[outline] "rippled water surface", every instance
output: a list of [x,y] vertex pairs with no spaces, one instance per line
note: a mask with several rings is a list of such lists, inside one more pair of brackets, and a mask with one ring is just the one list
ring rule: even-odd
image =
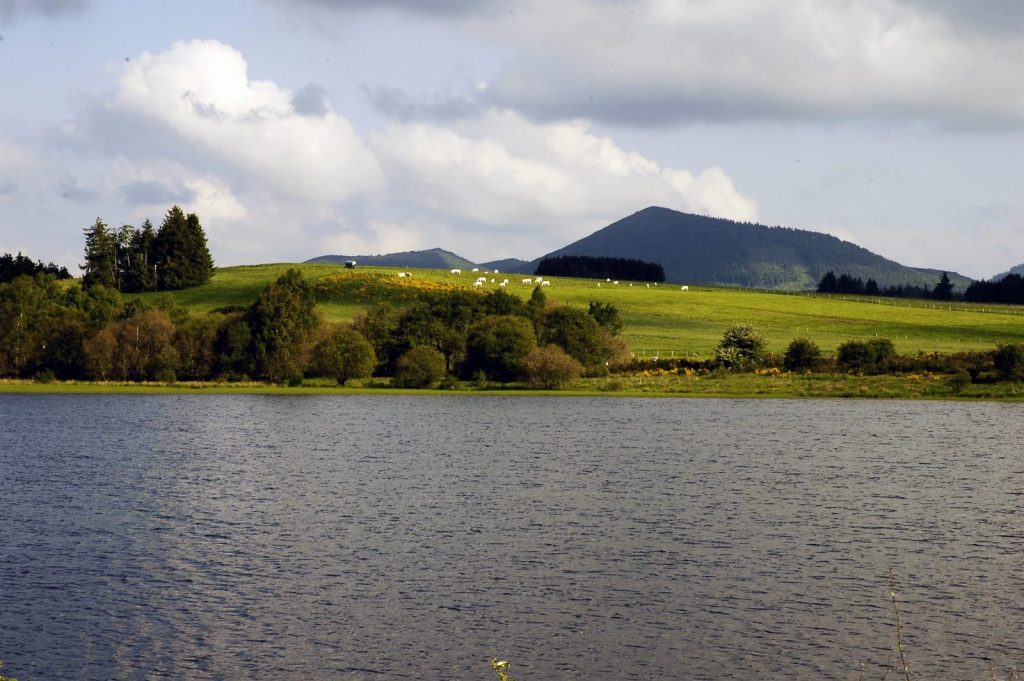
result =
[[488,657],[509,657],[519,681],[567,679],[856,679],[863,662],[870,678],[879,678],[894,636],[885,575],[895,569],[911,669],[925,678],[987,679],[990,664],[1024,666],[1024,406],[970,403],[583,399],[510,397],[0,396],[0,658],[18,679],[254,679],[489,679]]

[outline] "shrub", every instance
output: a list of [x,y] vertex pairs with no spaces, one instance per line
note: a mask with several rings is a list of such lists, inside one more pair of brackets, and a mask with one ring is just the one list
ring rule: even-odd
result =
[[998,347],[994,355],[993,360],[996,369],[1003,378],[1008,379],[1016,379],[1024,376],[1024,347],[1020,344],[1006,344]]
[[958,395],[964,392],[971,384],[971,377],[967,370],[963,369],[960,369],[948,379],[948,384],[952,393]]
[[446,375],[444,355],[436,349],[426,346],[419,346],[411,349],[405,353],[397,360],[393,383],[396,387],[415,388],[427,388],[440,382]]
[[722,339],[716,349],[716,361],[718,365],[730,369],[742,370],[755,368],[760,365],[764,358],[766,351],[766,339],[750,325],[735,323],[725,331]]
[[536,346],[536,337],[532,323],[524,317],[503,315],[488,316],[471,327],[468,334],[466,359],[463,367],[464,375],[475,376],[477,372],[483,371],[487,377],[504,382],[515,380],[519,375],[523,360]]
[[897,356],[892,340],[878,338],[867,341],[849,341],[840,345],[837,351],[837,363],[840,369],[853,373],[872,375],[885,373],[894,367]]
[[542,348],[535,348],[525,359],[523,363],[523,374],[531,386],[546,389],[557,389],[570,385],[579,379],[584,367],[575,359],[556,346],[550,345]]
[[821,351],[817,344],[806,338],[796,338],[789,345],[783,358],[783,368],[787,371],[815,371],[821,364]]

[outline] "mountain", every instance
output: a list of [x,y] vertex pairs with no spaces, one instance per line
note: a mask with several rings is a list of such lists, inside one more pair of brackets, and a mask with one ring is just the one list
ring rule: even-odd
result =
[[366,265],[437,269],[472,268],[475,264],[449,251],[437,248],[423,251],[411,251],[371,256],[325,255],[316,257],[306,261],[308,263],[342,264],[347,261],[353,260],[362,265]]
[[1024,277],[1024,264],[1020,264],[1009,269],[1008,271],[993,275],[989,281],[999,281],[1006,277],[1007,275],[1012,274],[1016,274]]
[[498,260],[479,264],[483,270],[497,270],[504,273],[524,273],[533,274],[536,265],[530,262],[514,258],[507,258],[509,259]]
[[[830,235],[798,229],[768,226],[684,213],[660,207],[649,207],[545,256],[580,255],[628,258],[662,264],[667,281],[782,290],[813,290],[827,270],[864,279],[874,279],[881,287],[911,284],[931,288],[939,281],[943,271],[908,267]],[[949,276],[957,291],[963,291],[972,280],[950,271]]]

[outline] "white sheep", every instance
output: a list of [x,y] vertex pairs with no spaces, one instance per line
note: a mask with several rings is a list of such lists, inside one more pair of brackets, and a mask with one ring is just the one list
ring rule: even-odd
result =
[[681,291],[688,291],[689,289],[690,288],[686,285],[682,285],[684,286],[681,286]]
[[453,275],[459,275],[462,273],[461,269],[451,269],[450,272]]
[[526,285],[534,283],[532,282],[534,281],[530,278],[522,278],[521,283]]
[[541,286],[550,286],[550,282],[551,283],[549,280],[545,280],[541,282]]
[[505,288],[507,284],[507,281],[503,281],[498,284],[500,288]]
[[473,286],[477,288],[481,288],[483,286],[483,282],[479,280],[478,280],[473,283]]
[[475,273],[475,272],[479,272],[479,268],[475,268],[477,267],[473,268],[472,269],[471,271]]

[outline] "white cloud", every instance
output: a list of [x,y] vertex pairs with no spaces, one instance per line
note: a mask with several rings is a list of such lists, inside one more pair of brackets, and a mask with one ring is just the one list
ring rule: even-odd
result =
[[433,211],[484,225],[483,231],[501,234],[512,230],[532,237],[535,250],[553,249],[650,204],[743,220],[756,219],[756,204],[738,192],[724,171],[714,167],[695,174],[686,170],[664,167],[638,154],[621,149],[612,139],[591,134],[588,124],[582,121],[536,124],[510,111],[491,111],[448,128],[425,124],[397,124],[371,141],[395,183]]
[[320,116],[303,115],[294,109],[295,94],[269,81],[249,80],[246,61],[238,51],[215,40],[178,42],[167,51],[156,54],[145,53],[128,65],[120,83],[115,106],[166,124],[183,140],[200,146],[249,176],[295,198],[332,203],[380,190],[385,182],[377,162],[347,120],[328,109]]

